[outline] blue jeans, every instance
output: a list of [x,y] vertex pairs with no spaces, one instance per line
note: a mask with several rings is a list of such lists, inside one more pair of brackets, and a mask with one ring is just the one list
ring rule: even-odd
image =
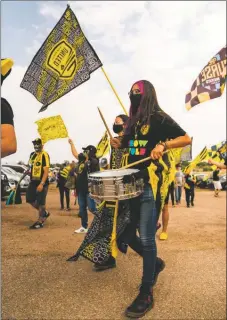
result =
[[182,191],[182,186],[176,186],[175,189],[175,193],[176,203],[180,203],[181,199]]
[[83,228],[87,229],[88,225],[88,218],[87,207],[93,214],[96,210],[95,200],[94,202],[94,200],[90,198],[89,193],[79,192],[78,195],[79,213],[79,214],[81,217],[81,224]]
[[[154,282],[154,278],[156,262],[157,254],[156,239],[155,239],[157,219],[157,214],[153,192],[149,184],[145,184],[144,192],[138,200],[140,201],[139,224],[140,241],[142,245],[143,269],[142,283],[147,285],[152,286]],[[134,205],[130,206],[132,216],[138,216],[138,208]],[[136,238],[135,237],[129,245],[135,250],[133,247],[135,247]],[[136,200],[132,199],[134,201]]]

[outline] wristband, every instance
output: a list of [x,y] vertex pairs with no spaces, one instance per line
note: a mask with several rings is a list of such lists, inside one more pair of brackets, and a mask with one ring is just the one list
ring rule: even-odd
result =
[[165,152],[167,150],[167,146],[165,142],[160,142],[156,145],[159,146],[157,145],[162,145],[164,148],[163,152]]
[[44,186],[45,184],[46,183],[41,181],[41,183],[40,184]]

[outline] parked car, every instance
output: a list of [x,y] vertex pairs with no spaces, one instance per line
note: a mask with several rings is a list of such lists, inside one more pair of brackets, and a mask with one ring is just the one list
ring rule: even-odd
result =
[[14,181],[13,180],[9,181],[6,174],[1,170],[1,199],[2,201],[6,200],[10,193],[11,189],[15,188],[15,186],[16,186]]
[[25,174],[23,173],[29,169],[29,167],[28,166],[15,164],[5,164],[1,166],[4,167],[10,168],[17,172],[21,174]]
[[[2,172],[6,175],[8,179],[10,184],[18,185],[17,184],[22,176],[22,174],[15,171],[11,168],[6,167],[2,167]],[[22,193],[26,192],[29,184],[30,178],[26,176],[20,183],[20,188]]]

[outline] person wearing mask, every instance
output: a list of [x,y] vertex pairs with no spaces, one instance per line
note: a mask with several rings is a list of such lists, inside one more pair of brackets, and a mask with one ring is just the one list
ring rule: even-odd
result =
[[190,204],[193,208],[194,204],[195,191],[194,193],[194,191],[196,183],[196,179],[193,174],[187,173],[186,172],[185,179],[184,187],[185,189],[185,193],[187,208],[190,208]]
[[38,211],[39,215],[38,219],[29,229],[38,229],[43,228],[45,220],[51,215],[46,209],[46,198],[48,191],[49,182],[48,178],[50,165],[50,159],[48,153],[44,151],[41,139],[38,138],[32,141],[35,151],[31,153],[29,161],[30,173],[30,182],[26,194],[26,202],[30,204],[34,208]]
[[60,198],[61,209],[59,210],[64,210],[64,196],[65,194],[66,202],[66,206],[67,206],[66,210],[69,211],[70,209],[70,193],[69,195],[70,190],[65,186],[70,172],[71,168],[68,161],[67,160],[62,166],[57,176],[57,187],[59,188]]
[[176,167],[175,180],[175,193],[176,203],[178,206],[181,202],[182,189],[184,184],[184,175],[182,171],[181,172],[181,167],[179,163]]
[[[12,108],[10,104],[5,98],[1,97],[1,158],[3,158],[15,153],[16,153],[17,149],[17,143],[15,131],[14,126],[14,116]],[[11,72],[11,69],[13,65],[13,61],[10,59],[1,59],[1,84],[2,86],[3,82],[8,76]]]
[[219,192],[223,189],[222,188],[219,175],[220,173],[220,171],[217,167],[217,169],[213,171],[213,181],[214,189],[215,191],[214,196],[217,197],[219,196]]
[[86,148],[82,148],[84,152],[79,154],[78,153],[74,145],[73,141],[69,138],[69,144],[71,145],[71,149],[72,153],[79,162],[76,175],[76,190],[78,198],[79,210],[79,215],[81,218],[81,227],[73,232],[78,233],[87,233],[88,229],[88,218],[87,207],[91,213],[95,213],[96,209],[95,201],[89,196],[88,179],[88,174],[93,172],[100,171],[99,161],[96,155],[97,149],[93,146],[89,144]]
[[[140,170],[141,177],[143,174],[145,184],[143,194],[139,197],[136,200],[139,205],[135,206],[135,199],[130,199],[129,199],[131,215],[138,216],[139,223],[140,243],[142,248],[143,264],[143,269],[142,280],[138,296],[126,310],[125,315],[129,317],[138,318],[144,316],[153,306],[154,301],[153,296],[153,287],[157,279],[156,275],[158,271],[155,269],[157,253],[156,241],[155,236],[157,223],[160,212],[157,212],[159,198],[155,200],[149,179],[147,168],[152,162],[160,168],[164,166],[159,165],[159,159],[163,156],[163,152],[173,148],[179,148],[191,144],[191,139],[186,133],[173,119],[160,109],[157,98],[154,86],[146,80],[142,80],[135,83],[131,88],[129,95],[131,103],[129,118],[122,141],[114,138],[110,140],[112,148],[129,148],[129,152],[128,163],[132,163],[150,156],[152,161],[144,162],[133,167]],[[136,226],[134,232],[134,241],[139,241],[136,237]]]

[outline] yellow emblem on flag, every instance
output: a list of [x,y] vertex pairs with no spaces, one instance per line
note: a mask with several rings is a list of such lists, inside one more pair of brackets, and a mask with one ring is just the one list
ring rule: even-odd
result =
[[57,73],[59,77],[59,79],[71,80],[75,76],[77,69],[77,63],[76,52],[75,50],[69,42],[64,39],[56,43],[56,44],[52,49],[48,55],[46,63],[46,67]]
[[100,158],[108,154],[110,150],[110,146],[108,133],[106,130],[103,136],[99,142],[96,148],[97,150],[96,154],[97,158]]
[[47,141],[61,138],[65,138],[68,137],[68,133],[62,118],[59,114],[58,116],[55,116],[41,119],[35,122],[38,126],[38,131],[41,137],[42,142],[44,145]]

